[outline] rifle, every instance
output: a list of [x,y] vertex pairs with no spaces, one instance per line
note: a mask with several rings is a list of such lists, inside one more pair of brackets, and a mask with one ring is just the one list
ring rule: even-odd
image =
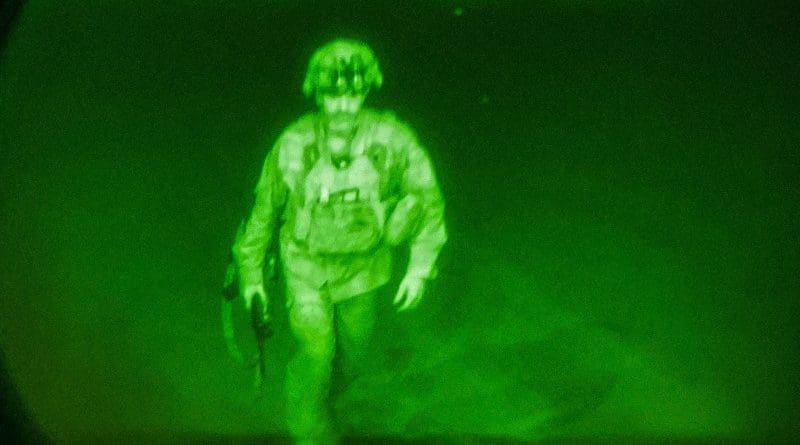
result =
[[[253,298],[250,313],[250,325],[256,340],[257,353],[246,362],[237,345],[233,319],[233,303],[239,295],[239,285],[238,274],[235,261],[231,261],[227,268],[222,293],[222,302],[221,311],[223,331],[229,355],[242,365],[248,367],[257,367],[255,386],[260,388],[263,383],[266,373],[266,342],[273,334],[271,323],[266,307],[260,298]],[[276,263],[274,255],[269,257],[267,278],[270,282],[276,278]]]

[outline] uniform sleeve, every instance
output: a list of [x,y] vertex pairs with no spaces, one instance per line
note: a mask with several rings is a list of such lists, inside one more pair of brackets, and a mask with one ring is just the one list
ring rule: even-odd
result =
[[232,251],[238,269],[240,286],[263,284],[263,273],[266,251],[270,247],[277,222],[281,215],[286,200],[287,188],[278,167],[278,159],[281,143],[280,139],[267,155],[255,191],[255,201],[250,215],[240,226]]
[[408,269],[409,275],[425,278],[435,278],[435,264],[441,250],[447,239],[444,217],[444,201],[429,156],[411,131],[403,128],[398,138],[404,147],[405,159],[401,185],[404,193],[414,195],[418,198],[421,205],[421,218],[417,229],[410,239],[410,251]]

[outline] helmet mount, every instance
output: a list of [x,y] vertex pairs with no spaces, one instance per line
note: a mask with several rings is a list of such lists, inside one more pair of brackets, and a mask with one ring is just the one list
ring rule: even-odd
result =
[[383,79],[376,59],[370,48],[363,43],[354,40],[344,39],[337,39],[320,48],[316,51],[310,60],[303,87],[304,94],[308,97],[355,95],[365,95],[373,88],[380,88]]

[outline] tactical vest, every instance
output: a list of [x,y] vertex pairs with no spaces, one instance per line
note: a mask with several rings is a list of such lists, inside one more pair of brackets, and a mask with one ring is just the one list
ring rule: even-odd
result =
[[374,143],[372,135],[375,123],[372,119],[362,117],[357,124],[356,132],[346,149],[350,154],[347,166],[336,166],[327,143],[322,122],[318,118],[315,123],[315,142],[304,149],[303,157],[304,165],[302,177],[298,179],[294,196],[297,201],[293,238],[295,242],[306,247],[310,253],[317,255],[367,254],[379,245],[384,234],[386,215],[391,212],[397,201],[397,176],[391,154],[386,146]]

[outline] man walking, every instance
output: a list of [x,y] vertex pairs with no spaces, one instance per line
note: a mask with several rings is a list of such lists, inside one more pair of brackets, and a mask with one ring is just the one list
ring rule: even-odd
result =
[[[240,229],[232,249],[237,268],[240,294],[249,309],[255,297],[266,306],[269,300],[263,281],[265,254],[272,242],[279,242],[280,260],[285,278],[289,323],[299,346],[286,371],[287,420],[289,429],[298,444],[335,443],[327,406],[333,359],[338,344],[345,370],[352,372],[363,357],[373,327],[376,291],[390,280],[393,248],[408,246],[409,262],[393,301],[400,311],[414,308],[422,297],[426,282],[435,276],[435,263],[446,238],[443,200],[429,157],[410,129],[391,114],[362,107],[369,90],[379,88],[384,80],[373,52],[364,43],[339,38],[317,50],[311,58],[303,86],[304,95],[314,99],[320,111],[303,116],[286,129],[266,157],[256,188],[253,210]],[[278,240],[271,239],[278,230]]]

